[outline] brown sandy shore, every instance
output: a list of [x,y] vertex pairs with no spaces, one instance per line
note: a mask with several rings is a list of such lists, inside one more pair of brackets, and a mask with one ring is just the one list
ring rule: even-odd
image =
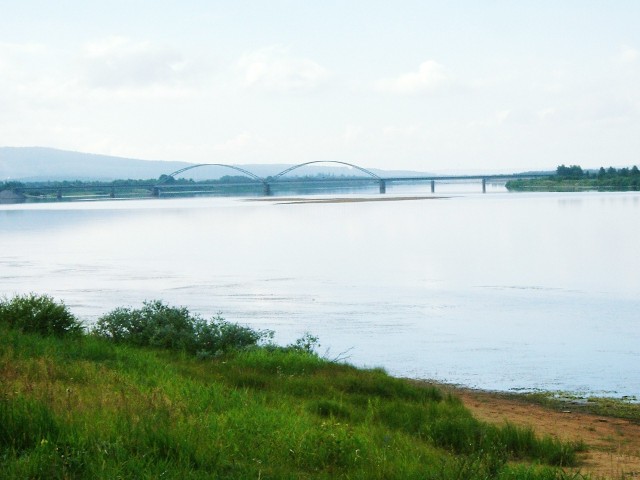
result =
[[557,409],[540,405],[523,395],[476,390],[451,385],[425,382],[436,386],[459,397],[478,419],[497,424],[508,422],[515,425],[532,427],[539,435],[549,435],[564,440],[582,440],[587,446],[587,451],[581,455],[581,464],[578,471],[591,474],[593,479],[640,479],[640,421],[629,420],[608,416],[592,414],[573,407],[568,403],[561,408]]
[[278,204],[306,204],[317,203],[321,204],[334,203],[350,203],[373,202],[407,201],[440,199],[448,197],[436,196],[403,196],[395,197],[382,195],[379,197],[346,197],[324,198],[302,197],[272,197],[248,199],[248,201],[271,202]]

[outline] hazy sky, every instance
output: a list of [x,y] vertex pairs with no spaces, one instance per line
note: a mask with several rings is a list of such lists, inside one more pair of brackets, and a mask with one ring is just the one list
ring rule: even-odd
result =
[[294,163],[316,160],[340,160],[372,167],[431,171],[493,169],[509,171],[577,163],[587,167],[640,164],[640,0],[434,1],[212,1],[148,1],[0,0],[0,146],[42,146],[147,159],[231,163]]

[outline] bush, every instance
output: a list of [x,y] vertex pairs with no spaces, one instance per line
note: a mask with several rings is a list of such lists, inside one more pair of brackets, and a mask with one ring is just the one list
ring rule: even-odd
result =
[[194,323],[194,331],[196,354],[200,357],[214,356],[234,350],[239,350],[258,345],[261,342],[272,337],[273,333],[268,330],[255,330],[249,327],[244,326],[228,322],[219,316],[216,316],[208,322],[198,318]]
[[0,321],[14,328],[26,333],[36,333],[46,336],[54,335],[60,337],[70,335],[80,335],[83,330],[82,325],[63,303],[56,303],[52,297],[45,295],[37,295],[32,293],[27,295],[16,296],[9,300],[0,300]]
[[172,307],[157,300],[144,302],[141,309],[118,308],[100,318],[93,330],[94,335],[121,343],[183,351],[203,357],[208,357],[257,345],[261,341],[270,337],[271,332],[258,330],[228,322],[217,316],[208,321],[197,315],[191,314],[186,307]]
[[317,350],[320,346],[319,339],[318,337],[311,334],[309,332],[305,332],[302,337],[298,338],[294,343],[289,345],[288,347],[293,350],[307,353],[312,354],[316,354]]
[[142,309],[134,309],[123,307],[117,308],[100,318],[92,331],[97,335],[114,341],[118,343],[125,343],[140,346],[148,346],[164,348],[174,350],[185,350],[192,351],[194,347],[195,333],[194,324],[198,319],[190,314],[186,308],[170,307],[157,300],[144,303]]

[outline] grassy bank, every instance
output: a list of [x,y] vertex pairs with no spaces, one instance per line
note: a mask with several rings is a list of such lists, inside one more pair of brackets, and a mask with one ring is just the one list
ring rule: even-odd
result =
[[[0,303],[0,470],[5,478],[229,478],[472,479],[547,479],[584,478],[567,472],[574,470],[582,445],[537,437],[532,430],[507,424],[496,426],[476,420],[457,398],[434,388],[393,378],[380,370],[364,370],[322,359],[312,351],[313,341],[281,347],[257,340],[239,348],[233,340],[224,349],[219,342],[213,355],[209,355],[183,335],[184,343],[171,343],[182,330],[166,321],[178,310],[156,308],[156,317],[144,318],[145,310],[119,309],[103,317],[102,328],[87,334],[68,327],[36,332],[33,326],[47,324],[47,301],[36,315],[27,316],[29,298],[18,311]],[[247,331],[213,318],[201,326],[211,341]],[[127,332],[138,332],[134,341]],[[158,338],[158,330],[169,334]],[[160,329],[148,329],[155,322]],[[190,332],[191,323],[182,324]]]

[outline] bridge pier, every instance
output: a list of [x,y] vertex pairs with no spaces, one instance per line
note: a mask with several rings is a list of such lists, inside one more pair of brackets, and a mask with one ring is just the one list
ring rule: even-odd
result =
[[482,178],[482,193],[486,193],[486,178]]
[[112,187],[110,193],[110,198],[115,198],[115,189],[116,188]]
[[154,186],[152,190],[152,196],[155,197],[159,197],[160,195],[160,189],[158,187]]
[[386,181],[382,179],[379,182],[379,193],[381,194],[385,194],[386,192]]
[[435,180],[431,180],[431,193],[435,193]]
[[62,198],[62,190],[60,189],[58,189],[56,195],[57,200],[61,200]]
[[263,185],[263,195],[266,196],[271,196],[272,194],[271,187],[269,183],[268,182],[264,182]]

